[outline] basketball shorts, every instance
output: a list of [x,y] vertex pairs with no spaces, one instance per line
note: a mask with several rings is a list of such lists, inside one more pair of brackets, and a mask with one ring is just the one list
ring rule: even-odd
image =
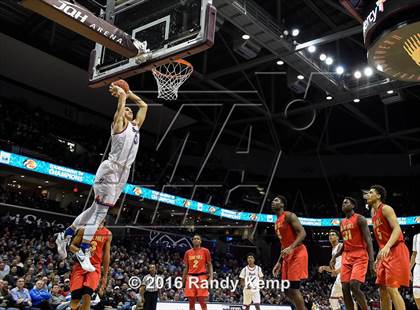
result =
[[360,250],[344,251],[342,255],[342,265],[340,274],[342,283],[347,283],[354,280],[364,284],[368,268],[368,264],[369,260],[367,251],[364,249],[358,249]]
[[243,305],[247,306],[251,304],[260,304],[261,302],[261,300],[260,291],[258,290],[244,289],[243,292]]
[[305,245],[301,245],[296,247],[291,254],[283,258],[282,263],[282,267],[281,272],[282,270],[281,279],[284,280],[288,280],[292,282],[296,281],[300,281],[308,278],[308,254]]
[[101,204],[107,205],[111,207],[116,203],[119,197],[127,182],[129,176],[130,168],[125,168],[115,163],[108,160],[104,160],[101,164],[98,169],[95,177],[93,189],[94,189],[95,197]]
[[100,265],[95,265],[95,272],[88,272],[82,269],[82,267],[78,264],[73,266],[70,278],[70,291],[72,292],[82,288],[86,287],[90,288],[95,291],[98,287],[101,276],[101,270]]
[[196,276],[188,275],[186,281],[186,285],[184,291],[184,296],[187,297],[206,297],[209,295],[208,286],[208,275],[202,275]]
[[376,268],[377,277],[376,282],[377,285],[389,287],[394,288],[398,288],[401,286],[409,287],[410,277],[410,267],[409,269],[410,262],[409,251],[407,247],[404,242],[399,242],[398,244],[393,246],[390,251],[389,255],[384,259],[377,261]]

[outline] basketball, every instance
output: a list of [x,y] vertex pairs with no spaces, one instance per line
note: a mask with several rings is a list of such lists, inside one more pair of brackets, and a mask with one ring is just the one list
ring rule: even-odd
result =
[[118,80],[112,83],[114,85],[120,87],[127,93],[129,92],[130,88],[129,89],[129,85],[125,80],[119,79],[121,80]]

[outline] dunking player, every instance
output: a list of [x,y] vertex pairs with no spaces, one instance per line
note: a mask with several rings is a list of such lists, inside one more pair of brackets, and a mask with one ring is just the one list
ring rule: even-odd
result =
[[346,217],[340,222],[340,229],[344,244],[341,250],[332,258],[330,266],[334,265],[338,256],[342,254],[341,278],[343,295],[344,300],[347,310],[351,310],[355,309],[352,295],[362,310],[368,310],[368,305],[365,296],[360,288],[361,284],[365,282],[366,274],[368,270],[373,274],[374,254],[371,237],[366,218],[361,215],[354,212],[357,205],[356,199],[347,196],[343,201],[342,206],[342,210]]
[[340,310],[341,308],[339,300],[343,298],[343,294],[342,289],[340,273],[341,271],[341,255],[338,256],[337,254],[342,251],[343,244],[339,242],[339,235],[338,231],[331,229],[329,232],[329,240],[331,244],[332,248],[332,257],[335,257],[335,263],[333,267],[327,266],[319,266],[319,272],[321,273],[325,271],[331,274],[331,276],[336,277],[336,279],[332,288],[330,298],[329,300],[331,308],[334,310]]
[[[91,252],[89,251],[90,243],[99,225],[105,217],[109,208],[115,204],[119,197],[128,179],[130,168],[136,157],[139,144],[139,129],[142,125],[145,119],[147,110],[147,104],[141,99],[130,91],[127,82],[120,80],[110,84],[109,91],[114,97],[118,97],[118,105],[111,128],[111,149],[107,160],[103,161],[99,167],[95,177],[93,188],[95,195],[95,199],[92,205],[77,217],[71,226],[66,229],[63,233],[58,234],[56,241],[59,255],[63,260],[67,255],[66,248],[76,230],[82,226],[86,225],[83,239],[80,245],[80,251],[75,254],[83,269],[92,272],[96,270],[90,261]],[[133,112],[126,104],[126,99],[130,99],[138,105],[139,109],[135,119],[133,119]]]
[[251,252],[247,256],[247,261],[248,265],[242,269],[239,276],[243,290],[243,305],[245,306],[245,310],[249,310],[251,303],[255,306],[256,310],[260,310],[261,297],[260,294],[260,281],[263,277],[262,268],[255,264],[255,257]]
[[188,298],[189,302],[189,310],[195,310],[195,301],[198,300],[202,310],[207,310],[205,299],[209,295],[208,288],[213,279],[213,269],[210,252],[207,248],[201,247],[202,241],[200,235],[194,235],[192,240],[193,248],[185,252],[184,259],[185,268],[183,272],[184,296]]
[[380,293],[381,309],[391,309],[393,303],[396,310],[400,310],[405,309],[405,304],[403,299],[398,290],[400,286],[409,286],[410,276],[409,264],[410,262],[409,252],[404,240],[402,232],[393,208],[388,205],[384,204],[386,197],[386,191],[384,187],[379,185],[372,185],[366,196],[367,203],[371,208],[372,218],[375,236],[380,249],[377,256],[376,262],[376,268],[377,278],[376,283],[380,288]]
[[278,261],[273,269],[273,275],[277,277],[281,269],[281,279],[290,281],[290,287],[286,292],[286,294],[298,310],[306,309],[302,295],[300,291],[300,281],[308,278],[308,255],[305,245],[302,243],[306,236],[306,233],[297,216],[293,213],[284,210],[287,205],[286,197],[278,195],[272,202],[272,210],[277,216],[277,220],[275,224],[275,230],[281,244],[281,252]]
[[414,236],[413,240],[413,244],[412,253],[410,264],[410,270],[414,269],[412,277],[413,287],[413,295],[418,309],[420,309],[420,252],[420,233],[419,233]]
[[[70,280],[71,301],[70,305],[72,309],[78,309],[79,307],[80,301],[82,301],[80,308],[82,310],[89,310],[90,308],[91,296],[98,287],[101,276],[101,264],[103,268],[103,273],[100,287],[99,288],[99,295],[102,296],[106,288],[108,271],[109,271],[110,253],[112,234],[104,225],[104,220],[98,228],[91,243],[91,248],[92,256],[91,261],[95,268],[95,272],[88,272],[82,269],[80,265],[76,263],[73,267]],[[71,244],[70,249],[73,253],[77,253],[80,249],[79,247],[83,239],[84,229],[80,228],[77,232],[76,235]]]

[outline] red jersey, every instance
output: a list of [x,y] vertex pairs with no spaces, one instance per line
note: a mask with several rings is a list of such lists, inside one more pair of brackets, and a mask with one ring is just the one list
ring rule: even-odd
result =
[[284,211],[277,219],[275,225],[275,231],[280,241],[282,249],[283,249],[290,246],[296,239],[296,233],[292,226],[288,223],[286,221],[286,215],[290,214],[290,212],[286,211]]
[[[382,210],[384,205],[382,203],[379,207],[377,212],[373,214],[372,220],[374,228],[374,233],[380,249],[382,249],[387,243],[392,233],[392,229],[388,221],[384,216]],[[402,233],[401,232],[396,242],[393,246],[393,247],[399,243],[404,242],[404,238]]]
[[104,247],[111,234],[111,233],[106,227],[102,227],[96,231],[91,243],[90,252],[91,250],[91,261],[92,265],[101,265],[102,262],[103,252]]
[[203,247],[201,247],[197,249],[193,248],[185,252],[184,258],[184,262],[188,267],[188,274],[193,275],[202,274],[206,274],[207,272],[206,265],[211,262],[211,257],[210,253],[208,249]]
[[355,213],[349,218],[345,218],[341,221],[340,226],[340,231],[343,237],[344,243],[344,251],[353,251],[362,249],[366,249],[366,243],[364,239],[363,234],[358,223],[359,218],[360,214]]

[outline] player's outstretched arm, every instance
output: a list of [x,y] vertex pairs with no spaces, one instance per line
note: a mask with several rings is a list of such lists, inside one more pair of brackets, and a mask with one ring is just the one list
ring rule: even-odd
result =
[[128,98],[134,102],[139,108],[139,109],[136,115],[136,120],[135,118],[138,127],[141,127],[146,117],[148,106],[141,98],[133,93],[134,92],[129,91],[128,94]]
[[390,225],[392,229],[392,233],[386,245],[379,251],[378,255],[378,259],[384,258],[388,256],[391,248],[395,243],[398,239],[399,237],[402,233],[402,231],[395,213],[393,208],[387,205],[383,205],[385,206],[382,209],[383,215],[386,219]]
[[110,254],[112,238],[112,233],[110,232],[106,243],[104,247],[103,260],[102,259],[103,272],[102,276],[101,285],[99,291],[100,296],[103,296],[104,292],[105,291],[108,279],[109,268],[110,260]]
[[117,109],[114,115],[113,124],[113,131],[116,132],[120,132],[124,130],[126,123],[125,117],[124,116],[127,97],[127,95],[124,90],[120,87],[113,84],[110,85],[110,91],[112,95],[118,98],[118,102]]

